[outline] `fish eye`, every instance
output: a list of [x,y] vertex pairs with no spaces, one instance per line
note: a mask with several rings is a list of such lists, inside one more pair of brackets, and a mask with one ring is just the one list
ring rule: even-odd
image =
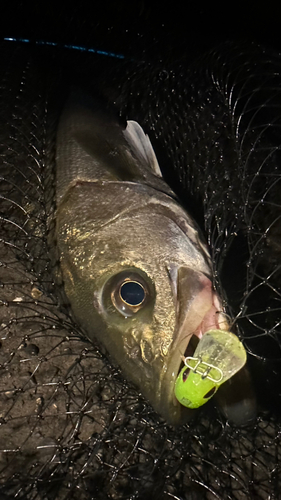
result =
[[142,275],[135,272],[123,271],[117,275],[110,281],[111,295],[111,301],[117,311],[126,316],[131,316],[145,306],[151,295],[149,286],[145,279]]
[[125,281],[125,282],[121,284],[119,291],[120,298],[124,303],[125,304],[131,306],[140,306],[143,302],[145,299],[145,292],[144,288],[141,283],[134,281]]

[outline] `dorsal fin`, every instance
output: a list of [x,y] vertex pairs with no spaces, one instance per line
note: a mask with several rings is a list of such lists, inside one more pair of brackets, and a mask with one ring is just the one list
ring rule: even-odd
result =
[[149,138],[147,134],[145,134],[141,126],[135,121],[129,120],[127,123],[127,127],[123,133],[127,141],[130,145],[135,156],[146,168],[149,167],[156,176],[162,177],[162,175],[155,153]]
[[101,103],[79,89],[73,88],[61,116],[58,128],[56,156],[57,166],[56,174],[57,186],[57,202],[62,199],[67,190],[78,182],[119,181],[139,182],[152,186],[156,189],[170,194],[171,190],[163,179],[158,162],[149,138],[138,123],[134,121],[128,121],[125,128],[116,115],[103,107]]

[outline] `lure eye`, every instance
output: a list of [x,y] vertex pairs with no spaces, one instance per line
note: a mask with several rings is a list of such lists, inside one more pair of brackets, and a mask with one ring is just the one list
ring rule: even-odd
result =
[[184,382],[186,381],[188,376],[190,372],[190,369],[185,369],[187,370],[183,371],[182,376],[183,383]]
[[145,306],[151,297],[151,290],[144,276],[135,272],[124,271],[114,277],[110,282],[111,294],[111,301],[117,311],[126,316],[131,316],[136,313]]
[[204,399],[207,399],[213,396],[217,389],[217,387],[214,387],[204,395]]

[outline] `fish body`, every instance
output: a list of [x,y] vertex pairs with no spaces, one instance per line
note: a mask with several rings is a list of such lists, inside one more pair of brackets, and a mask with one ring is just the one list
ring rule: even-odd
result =
[[222,305],[212,286],[212,268],[208,250],[197,224],[179,204],[174,193],[164,181],[151,143],[138,123],[128,121],[126,128],[111,114],[103,111],[95,101],[77,91],[73,91],[61,116],[57,136],[56,237],[65,292],[74,315],[89,339],[97,338],[120,365],[126,377],[135,383],[152,405],[168,422],[174,424],[184,422],[190,411],[178,402],[173,392],[181,363],[181,358],[187,351],[192,336],[202,337],[203,333],[211,329],[228,329]]

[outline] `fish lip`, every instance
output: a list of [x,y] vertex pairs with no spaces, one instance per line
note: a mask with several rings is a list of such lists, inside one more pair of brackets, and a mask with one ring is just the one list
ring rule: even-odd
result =
[[216,292],[212,289],[211,301],[211,305],[195,329],[191,332],[185,334],[183,332],[179,335],[167,364],[167,368],[162,385],[162,397],[166,403],[166,410],[163,405],[161,412],[165,417],[168,422],[175,425],[184,423],[191,418],[195,411],[181,405],[174,395],[174,388],[177,377],[182,365],[182,361],[191,339],[194,336],[200,340],[204,334],[212,329],[228,330],[230,328],[223,310],[222,304]]

